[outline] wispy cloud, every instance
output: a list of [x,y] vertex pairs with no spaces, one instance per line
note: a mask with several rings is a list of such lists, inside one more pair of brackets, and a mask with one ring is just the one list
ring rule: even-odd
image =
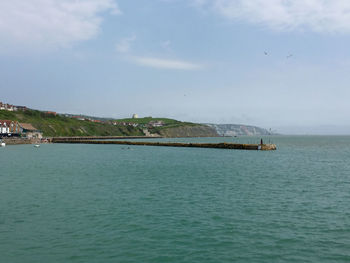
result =
[[134,34],[133,36],[127,37],[120,40],[116,45],[116,50],[121,53],[127,53],[130,49],[131,43],[136,40],[136,36]]
[[337,32],[346,33],[350,32],[350,1],[346,0],[333,0],[329,1],[325,0],[192,0],[195,5],[204,8],[210,8],[230,19],[241,21],[246,21],[250,23],[266,26],[275,30],[311,30],[317,32]]
[[12,0],[10,1],[0,1],[0,42],[2,47],[17,46],[23,47],[28,46],[33,46],[42,48],[53,47],[66,47],[73,43],[90,39],[97,35],[102,19],[102,13],[107,12],[111,14],[120,14],[121,12],[117,4],[114,0],[77,0],[73,1],[69,0]]
[[[132,55],[131,48],[131,43],[136,40],[136,36],[132,34],[132,36],[124,38],[119,41],[116,46],[116,51],[126,55],[125,58],[130,62],[141,66],[154,68],[161,69],[186,70],[187,71],[204,69],[203,65],[187,61],[175,59],[161,58],[160,57],[148,56]],[[171,42],[168,40],[160,43],[160,46],[164,49],[169,51],[170,49]]]
[[166,69],[185,70],[199,70],[203,68],[203,65],[190,62],[181,60],[166,59],[153,57],[132,57],[131,60],[137,64],[143,66],[151,67],[161,69]]

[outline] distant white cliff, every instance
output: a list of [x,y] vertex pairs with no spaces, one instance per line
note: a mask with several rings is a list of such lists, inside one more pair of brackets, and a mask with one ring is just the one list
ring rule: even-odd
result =
[[245,125],[237,124],[205,124],[215,129],[218,134],[222,136],[238,136],[247,135],[251,136],[270,135],[276,134],[270,130],[270,131],[266,129],[254,126]]

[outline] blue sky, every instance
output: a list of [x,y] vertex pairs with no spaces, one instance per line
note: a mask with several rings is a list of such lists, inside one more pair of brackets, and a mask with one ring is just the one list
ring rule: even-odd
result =
[[326,1],[318,0],[291,1],[273,0],[77,0],[0,0],[0,100],[37,109],[118,118],[131,116],[134,112],[144,116],[170,117],[187,121],[221,123],[242,123],[256,125],[286,133],[350,133],[350,91],[349,87],[350,53],[349,45],[350,25],[350,2],[343,0]]

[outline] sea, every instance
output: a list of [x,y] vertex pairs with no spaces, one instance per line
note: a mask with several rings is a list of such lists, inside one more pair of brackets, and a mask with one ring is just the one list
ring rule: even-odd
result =
[[[271,136],[262,138],[265,143],[271,142],[277,145],[277,151],[264,151],[112,145],[43,144],[39,149],[29,145],[8,146],[0,149],[0,262],[9,263],[66,262],[140,262],[151,263],[176,262],[211,263],[224,262],[350,262],[350,136]],[[231,142],[258,143],[261,137],[223,137],[213,138],[159,139],[163,141],[198,142]]]

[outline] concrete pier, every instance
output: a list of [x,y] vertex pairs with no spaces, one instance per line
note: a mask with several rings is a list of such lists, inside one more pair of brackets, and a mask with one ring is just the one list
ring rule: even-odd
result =
[[32,138],[31,139],[25,138],[17,138],[11,137],[13,138],[3,138],[3,142],[5,142],[7,146],[8,145],[14,145],[29,144],[33,144],[40,143],[40,139],[36,139]]
[[147,139],[164,138],[161,136],[154,137],[148,136],[79,136],[77,137],[50,137],[49,139],[50,141],[61,140],[71,140],[69,141],[78,140],[97,140],[116,139]]
[[261,150],[265,151],[274,150],[277,148],[275,144],[248,144],[226,143],[183,143],[161,142],[150,142],[128,141],[120,141],[98,140],[83,140],[64,138],[52,138],[52,143],[59,143],[82,144],[110,144],[125,145],[148,146],[154,146],[177,147],[185,147],[208,148],[230,149],[249,150]]

